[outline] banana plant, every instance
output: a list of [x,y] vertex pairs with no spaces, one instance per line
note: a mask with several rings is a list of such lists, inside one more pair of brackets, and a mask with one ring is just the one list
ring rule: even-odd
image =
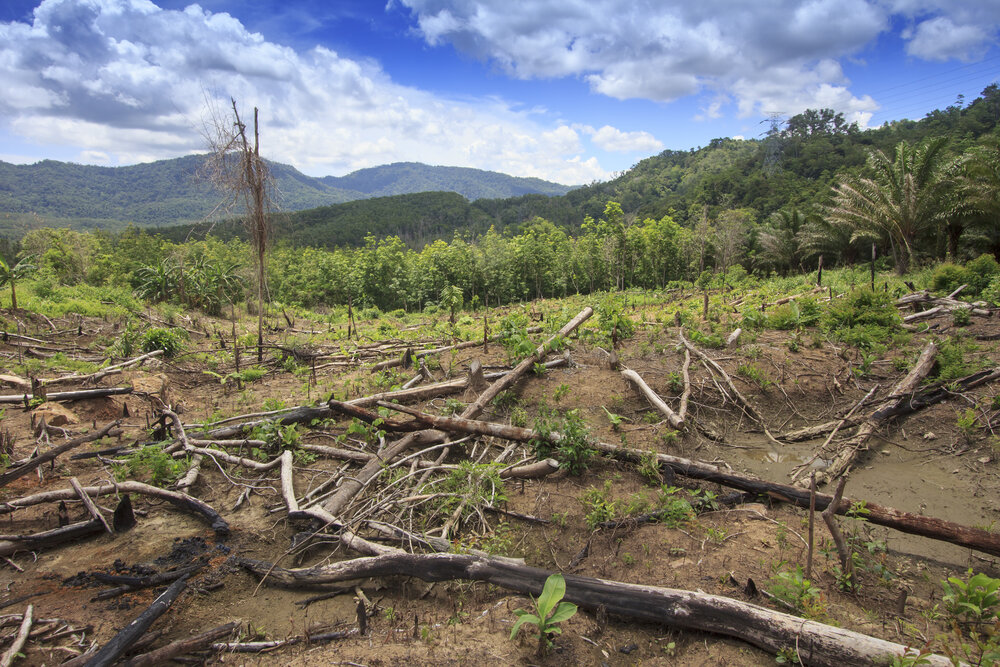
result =
[[561,634],[561,629],[557,624],[570,618],[577,613],[577,605],[560,600],[565,596],[566,586],[563,575],[559,573],[554,573],[547,578],[541,594],[537,599],[533,599],[534,609],[530,611],[521,609],[513,611],[518,618],[509,637],[513,640],[521,626],[527,623],[536,626],[538,633],[538,645],[537,654],[540,658],[551,644],[549,634]]

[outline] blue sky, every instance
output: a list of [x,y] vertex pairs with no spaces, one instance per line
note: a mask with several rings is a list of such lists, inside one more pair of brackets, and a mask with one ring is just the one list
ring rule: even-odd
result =
[[714,137],[759,137],[771,112],[789,116],[808,108],[830,107],[869,127],[900,118],[919,118],[932,109],[947,107],[963,94],[968,102],[1000,75],[1000,0],[549,0],[513,2],[509,0],[204,0],[195,6],[184,0],[4,0],[0,5],[0,160],[24,163],[47,158],[114,166],[204,151],[203,128],[213,109],[224,112],[231,95],[244,109],[261,108],[263,153],[313,176],[341,175],[359,168],[399,161],[474,167],[574,184],[601,180],[667,148],[683,150],[706,144]]

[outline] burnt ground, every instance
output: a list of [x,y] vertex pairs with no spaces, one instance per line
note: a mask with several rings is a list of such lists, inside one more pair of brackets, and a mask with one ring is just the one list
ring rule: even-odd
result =
[[[156,646],[229,621],[240,622],[242,639],[274,639],[356,626],[355,590],[306,605],[297,604],[319,592],[266,586],[234,564],[235,555],[270,561],[290,567],[352,557],[331,543],[314,546],[303,555],[288,555],[292,537],[304,527],[288,525],[278,491],[277,472],[257,473],[206,464],[191,493],[219,510],[233,528],[230,537],[218,538],[202,520],[148,498],[133,496],[139,523],[132,531],[95,537],[34,553],[16,553],[0,570],[1,602],[30,594],[36,615],[92,628],[86,635],[28,643],[24,664],[57,664],[93,641],[104,643],[143,610],[158,593],[152,588],[95,601],[100,585],[80,573],[144,573],[205,562],[177,603],[155,624]],[[763,597],[749,598],[741,586],[750,578],[765,590],[780,572],[804,564],[808,512],[760,498],[730,506],[701,503],[699,516],[676,524],[652,523],[592,531],[586,523],[588,492],[618,503],[618,513],[639,512],[656,502],[661,489],[634,465],[596,457],[583,474],[507,483],[507,510],[550,520],[545,525],[489,514],[485,533],[475,520],[458,532],[465,544],[486,545],[536,566],[562,572],[726,595],[785,610]],[[457,582],[429,583],[396,577],[358,583],[369,601],[369,633],[329,643],[285,647],[266,654],[214,654],[207,661],[246,664],[604,664],[771,665],[776,657],[735,639],[644,624],[583,610],[567,622],[548,657],[537,658],[528,635],[509,640],[515,610],[527,607],[528,599],[490,586]],[[584,333],[569,347],[573,366],[523,378],[515,392],[531,426],[541,407],[578,410],[596,439],[715,463],[783,483],[795,466],[810,458],[824,438],[778,447],[722,395],[702,365],[692,364],[692,419],[722,437],[714,442],[693,426],[676,435],[607,361],[603,340]],[[986,386],[914,414],[879,432],[849,478],[846,494],[885,505],[992,530],[1000,517],[998,448],[988,424],[996,418],[998,386]],[[147,427],[161,401],[173,407],[186,424],[258,411],[268,398],[293,406],[333,393],[351,398],[381,390],[412,373],[375,377],[364,364],[323,367],[272,360],[264,377],[241,387],[219,379],[232,369],[216,338],[192,334],[184,354],[101,380],[100,387],[132,383],[142,393],[66,403],[79,422],[63,426],[72,435],[101,426],[127,412],[121,437],[81,446],[78,453],[149,438]],[[860,590],[846,593],[836,585],[837,560],[822,522],[817,520],[812,617],[903,644],[943,648],[949,628],[940,611],[941,579],[974,570],[1000,577],[997,559],[964,548],[843,519],[860,552]],[[894,385],[929,337],[955,335],[950,317],[940,317],[932,333],[915,333],[907,345],[885,353],[860,374],[861,355],[809,329],[791,345],[789,332],[745,333],[737,348],[709,351],[762,413],[774,434],[842,416],[875,385]],[[618,347],[619,356],[676,409],[682,355],[676,350],[677,330],[660,306],[632,311],[638,332]],[[70,357],[101,358],[117,333],[115,323],[88,319],[49,323],[21,311],[22,331]],[[72,475],[86,485],[114,479],[114,457],[75,460],[65,457],[0,489],[2,501],[67,486]],[[489,368],[508,364],[502,347],[444,353],[431,365],[435,379],[461,375],[476,358]],[[3,533],[23,534],[57,527],[58,507],[50,502],[3,517]],[[36,443],[30,410],[9,404],[0,427],[15,437],[12,460],[28,457]],[[295,469],[299,495],[342,472],[342,462],[320,457]],[[306,443],[329,444],[348,425],[344,419],[300,430]],[[323,325],[301,322],[268,335],[279,345],[326,339],[301,333]],[[724,499],[731,490],[677,477],[678,494],[691,499],[696,488]],[[985,366],[1000,366],[996,342],[981,342],[968,354]],[[976,318],[959,332],[969,340],[995,331],[995,319]],[[970,406],[980,415],[975,429],[960,429],[956,416]],[[8,342],[0,349],[11,369],[27,350]],[[204,319],[187,327],[226,332],[230,324]],[[511,421],[510,405],[491,409],[484,419]],[[748,380],[736,370],[749,363],[761,372],[764,382]],[[479,442],[478,453],[503,451],[506,441]],[[454,406],[437,399],[416,406],[437,413]],[[59,360],[48,360],[39,377],[59,376]],[[70,502],[70,521],[86,519],[82,504]],[[27,601],[8,606],[3,613],[21,613]],[[233,509],[248,486],[254,487],[247,501]],[[116,502],[104,495],[97,503],[110,510]],[[529,453],[521,447],[510,455],[516,461]],[[624,418],[614,426],[607,412]]]

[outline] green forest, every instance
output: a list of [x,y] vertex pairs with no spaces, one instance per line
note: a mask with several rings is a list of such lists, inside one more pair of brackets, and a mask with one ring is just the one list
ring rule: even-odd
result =
[[[385,197],[272,216],[273,236],[267,269],[269,298],[277,303],[312,307],[344,305],[413,311],[438,306],[447,288],[461,289],[461,303],[494,305],[521,300],[629,288],[663,288],[682,280],[706,285],[738,282],[746,276],[786,275],[869,261],[902,274],[942,261],[954,263],[938,269],[944,284],[961,278],[961,264],[978,256],[976,293],[986,291],[1000,255],[1000,134],[1000,90],[992,84],[975,100],[932,112],[919,121],[902,121],[863,131],[831,110],[809,110],[775,126],[760,140],[720,139],[693,151],[667,151],[645,160],[612,181],[585,186],[561,196],[532,195],[470,202],[458,194],[436,192]],[[122,287],[152,301],[170,300],[216,312],[243,298],[250,273],[251,254],[239,226],[231,221],[210,227],[184,226],[148,231],[133,226],[119,232],[39,227],[17,241],[0,241],[5,268],[21,263],[42,283]]]

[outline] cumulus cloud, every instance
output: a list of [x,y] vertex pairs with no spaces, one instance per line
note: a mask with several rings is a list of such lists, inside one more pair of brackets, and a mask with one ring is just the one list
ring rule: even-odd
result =
[[625,132],[613,127],[606,125],[598,129],[585,128],[594,144],[606,151],[613,152],[655,152],[663,149],[663,144],[648,132],[640,131]]
[[362,167],[403,160],[469,166],[572,183],[588,182],[608,175],[597,162],[582,159],[579,137],[568,125],[541,125],[538,120],[497,100],[453,100],[394,83],[376,64],[348,59],[321,45],[300,53],[248,30],[237,18],[192,5],[181,11],[163,10],[147,0],[46,0],[35,10],[32,22],[0,23],[0,76],[5,82],[5,94],[0,97],[0,114],[11,131],[33,142],[78,146],[82,159],[123,163],[174,156],[204,149],[200,133],[207,101],[225,110],[232,95],[242,107],[259,106],[265,132],[263,144],[268,157],[316,174],[342,173]]
[[[856,56],[897,21],[910,26],[904,36],[909,54],[926,59],[976,59],[995,41],[1000,20],[1000,3],[977,0],[770,0],[766,2],[703,0],[694,3],[677,0],[565,0],[524,3],[511,12],[508,0],[399,0],[414,13],[421,32],[429,44],[450,43],[462,51],[496,64],[512,76],[527,78],[577,76],[588,82],[594,92],[619,99],[638,98],[667,102],[703,91],[732,98],[742,114],[758,114],[776,106],[792,113],[833,101],[846,113],[869,113],[878,107],[874,100],[852,96],[837,61]],[[720,108],[713,102],[698,118],[715,118]]]

